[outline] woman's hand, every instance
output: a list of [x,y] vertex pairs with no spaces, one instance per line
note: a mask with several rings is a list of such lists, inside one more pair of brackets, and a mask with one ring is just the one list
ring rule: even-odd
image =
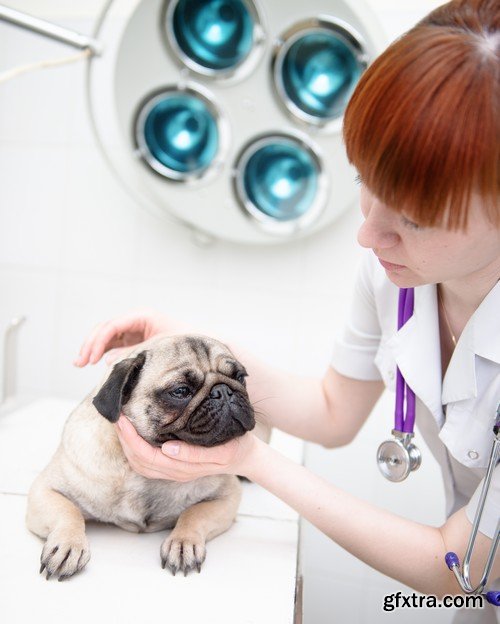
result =
[[145,309],[132,312],[99,324],[94,328],[84,342],[77,357],[74,362],[75,366],[82,367],[89,363],[94,364],[100,360],[104,353],[109,352],[106,361],[109,365],[117,358],[120,353],[139,343],[144,341],[155,335],[163,332],[176,333],[183,329],[179,323],[175,323],[166,317],[152,310]]
[[220,445],[211,448],[192,445],[181,441],[170,441],[163,444],[161,448],[153,447],[140,436],[127,418],[122,414],[115,426],[124,452],[133,470],[147,478],[172,480],[182,482],[187,482],[205,476],[215,474],[234,474],[246,476],[247,467],[255,447],[259,441],[251,432]]

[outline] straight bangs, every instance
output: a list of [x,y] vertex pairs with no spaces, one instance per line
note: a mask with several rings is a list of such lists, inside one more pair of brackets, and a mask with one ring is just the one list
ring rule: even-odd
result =
[[349,103],[344,118],[344,139],[349,160],[358,170],[362,182],[378,199],[422,226],[443,226],[449,229],[466,229],[467,213],[472,194],[478,194],[484,202],[487,215],[493,224],[500,225],[499,192],[499,148],[500,142],[499,119],[499,31],[490,38],[455,28],[424,24],[425,20],[389,47],[364,73]]

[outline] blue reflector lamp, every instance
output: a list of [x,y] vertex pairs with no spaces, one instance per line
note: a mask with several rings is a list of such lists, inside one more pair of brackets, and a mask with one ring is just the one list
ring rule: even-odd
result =
[[176,90],[172,90],[155,95],[144,103],[138,115],[135,127],[137,144],[141,155],[152,168],[165,177],[176,180],[184,180],[200,176],[213,164],[219,149],[219,131],[217,114],[212,104],[198,93]]
[[325,182],[321,162],[313,149],[303,141],[290,135],[272,135],[258,138],[244,149],[236,165],[235,184],[238,200],[249,216],[270,231],[289,233],[291,229],[300,229],[314,220],[322,209],[325,197]]
[[167,29],[181,59],[188,65],[217,72],[231,69],[241,64],[251,52],[254,42],[255,18],[245,2],[241,0],[177,0],[167,13]]
[[298,25],[283,37],[283,43],[276,49],[274,64],[274,78],[278,93],[284,104],[293,115],[314,125],[323,125],[342,116],[351,95],[366,65],[366,57],[359,37],[334,22],[315,21],[304,26]]

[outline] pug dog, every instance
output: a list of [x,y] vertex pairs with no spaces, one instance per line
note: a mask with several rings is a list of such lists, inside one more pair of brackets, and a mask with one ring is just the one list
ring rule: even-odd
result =
[[42,551],[40,574],[46,570],[46,578],[67,579],[86,566],[90,558],[89,544],[85,533],[85,520],[93,520],[114,524],[128,531],[149,532],[173,529],[160,546],[161,567],[168,567],[174,575],[179,569],[186,574],[195,568],[199,571],[206,555],[206,541],[226,531],[235,518],[241,495],[241,484],[234,475],[212,475],[185,482],[145,478],[131,470],[113,426],[122,412],[131,422],[141,437],[155,447],[160,447],[165,441],[175,439],[202,446],[218,445],[252,430],[255,425],[255,415],[245,387],[246,371],[224,344],[204,336],[178,335],[155,337],[137,346],[110,369],[102,382],[70,415],[65,425],[59,447],[48,465],[33,483],[29,493],[26,519],[29,530],[46,540]]

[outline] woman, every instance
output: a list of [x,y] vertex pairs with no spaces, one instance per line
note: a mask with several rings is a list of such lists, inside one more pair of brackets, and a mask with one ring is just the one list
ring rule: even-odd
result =
[[[500,12],[497,0],[456,0],[437,9],[389,47],[363,75],[345,113],[344,134],[348,157],[360,175],[363,222],[357,241],[368,250],[359,275],[350,320],[342,338],[335,345],[333,362],[322,380],[300,378],[274,370],[233,346],[232,350],[249,371],[248,390],[251,400],[259,403],[270,424],[292,434],[328,447],[344,446],[354,438],[386,385],[393,390],[397,364],[417,397],[417,425],[441,465],[447,494],[447,522],[438,528],[406,520],[353,497],[280,455],[250,433],[217,448],[197,448],[175,440],[164,444],[160,454],[140,438],[124,416],[118,422],[120,441],[134,470],[148,477],[185,481],[216,472],[243,475],[274,493],[344,548],[373,567],[424,594],[444,595],[458,593],[458,585],[443,561],[446,551],[464,554],[492,441],[492,425],[500,394],[500,209],[498,204],[499,122]],[[159,332],[176,333],[187,329],[159,315],[145,311],[100,324],[85,341],[75,365],[97,362],[107,350],[137,343]],[[480,577],[500,513],[500,468],[496,466],[472,564],[472,582]],[[397,332],[398,288],[415,288],[415,312],[405,326]],[[495,621],[494,608],[488,605],[484,610],[467,613],[467,621]],[[500,578],[500,559],[497,555],[490,579]]]

